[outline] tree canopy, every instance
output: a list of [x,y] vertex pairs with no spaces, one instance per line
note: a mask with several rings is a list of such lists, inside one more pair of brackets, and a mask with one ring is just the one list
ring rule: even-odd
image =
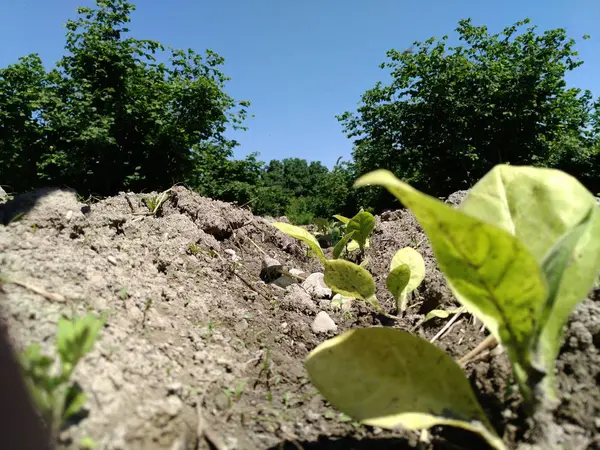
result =
[[496,164],[505,163],[520,165],[551,166],[578,171],[590,169],[597,154],[597,131],[590,133],[594,109],[591,92],[566,86],[565,74],[582,64],[574,49],[575,41],[568,38],[564,29],[549,30],[539,34],[527,19],[504,29],[501,33],[491,34],[485,26],[474,26],[469,19],[460,20],[457,30],[460,45],[448,47],[448,36],[414,43],[414,51],[389,50],[388,59],[381,67],[389,70],[392,80],[387,86],[380,82],[363,94],[357,113],[346,112],[338,117],[349,137],[355,138],[354,161],[359,175],[378,168],[385,168],[430,194],[440,196],[469,187]]
[[127,26],[135,6],[125,0],[96,0],[96,8],[78,8],[78,17],[66,23],[65,54],[53,68],[47,69],[37,54],[27,55],[0,71],[0,183],[14,193],[49,185],[70,186],[83,194],[112,195],[122,190],[147,191],[164,189],[181,182],[205,196],[237,203],[260,215],[287,216],[296,223],[306,223],[335,214],[353,215],[359,207],[378,211],[400,206],[380,189],[352,189],[355,178],[369,171],[383,167],[431,195],[443,196],[470,186],[497,163],[558,167],[577,177],[595,193],[600,191],[600,103],[590,92],[566,85],[565,75],[583,63],[578,60],[574,42],[562,28],[540,32],[525,19],[495,34],[465,18],[457,26],[459,45],[449,46],[447,36],[413,44],[414,51],[390,50],[382,67],[392,76],[388,85],[380,82],[363,94],[358,110],[337,116],[347,136],[355,141],[352,161],[339,161],[331,170],[319,162],[293,158],[263,162],[256,153],[236,160],[233,152],[238,143],[226,137],[228,129],[244,129],[250,103],[233,99],[225,90],[229,78],[223,73],[224,59],[213,51],[167,49],[160,42],[132,37]]

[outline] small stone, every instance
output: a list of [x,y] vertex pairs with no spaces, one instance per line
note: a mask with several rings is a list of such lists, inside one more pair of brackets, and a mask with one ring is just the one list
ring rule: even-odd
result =
[[312,324],[311,328],[314,333],[326,333],[332,331],[337,331],[337,326],[335,323],[327,313],[321,310],[317,315]]
[[325,284],[324,279],[324,273],[316,273],[310,274],[302,284],[302,286],[311,297],[315,299],[327,299],[332,297],[332,290]]
[[118,264],[116,259],[115,257],[111,255],[112,256],[108,256],[107,259],[110,263],[116,266]]
[[164,404],[164,410],[169,416],[174,417],[179,414],[183,407],[183,403],[180,398],[174,395],[170,395],[172,396],[167,397],[166,401]]
[[225,249],[224,252],[229,255],[232,261],[236,262],[240,260],[240,257],[236,254],[235,250],[231,249]]
[[70,221],[72,219],[73,215],[73,211],[71,210],[69,210],[66,214],[66,221]]
[[168,395],[175,395],[179,397],[181,397],[183,390],[183,384],[180,382],[173,382],[167,386],[167,389]]

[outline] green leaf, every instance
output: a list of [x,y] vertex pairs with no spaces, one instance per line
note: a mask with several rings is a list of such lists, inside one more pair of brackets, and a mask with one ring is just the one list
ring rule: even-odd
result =
[[347,296],[357,298],[367,302],[380,311],[381,309],[375,294],[375,283],[370,273],[365,269],[351,262],[343,260],[338,259],[334,260],[325,260],[324,282],[335,292]]
[[[360,249],[360,246],[358,242],[354,240],[351,240],[348,245],[347,248],[348,252],[350,252],[350,253]],[[365,249],[370,247],[370,241],[371,240],[367,239],[364,245],[364,247]]]
[[384,186],[412,211],[429,238],[440,269],[445,276],[452,291],[459,301],[481,320],[490,331],[507,350],[512,361],[528,369],[532,366],[530,346],[537,318],[545,302],[547,291],[544,276],[535,258],[519,240],[506,231],[467,214],[417,190],[399,180],[390,171],[378,170],[361,177],[356,183],[356,187],[372,184]]
[[426,322],[434,318],[440,318],[444,319],[449,317],[450,316],[455,314],[461,310],[461,308],[451,308],[453,309],[445,310],[441,310],[435,309],[426,314],[424,318],[421,322],[421,324]]
[[347,223],[346,228],[348,233],[354,231],[353,240],[357,242],[361,250],[364,250],[366,242],[375,225],[375,219],[373,215],[366,211],[362,211],[357,214]]
[[425,273],[425,263],[420,253],[412,248],[410,247],[405,247],[397,252],[392,259],[390,266],[390,275],[399,267],[406,264],[410,270],[410,278],[403,290],[393,297],[396,299],[398,311],[403,312],[406,310],[408,299],[408,295],[420,285],[424,279]]
[[549,252],[542,265],[549,283],[550,292],[547,302],[540,318],[539,340],[534,355],[538,362],[541,369],[547,374],[547,378],[544,382],[546,392],[552,400],[557,400],[554,378],[554,365],[559,352],[566,324],[569,316],[577,304],[584,300],[594,285],[596,278],[600,272],[600,208],[594,205],[590,209],[590,214],[578,225],[565,234]]
[[407,299],[406,293],[406,289],[411,278],[411,270],[409,264],[399,264],[394,269],[389,272],[386,278],[386,287],[392,294],[396,302],[398,311],[404,311],[406,308],[406,303],[405,299]]
[[343,216],[341,215],[334,215],[333,217],[340,221],[341,222],[345,224],[349,223],[351,219]]
[[74,331],[75,329],[74,322],[61,316],[61,318],[59,318],[57,326],[56,343],[58,353],[63,364],[73,363],[74,353],[73,345],[74,337]]
[[426,429],[438,425],[447,425],[463,428],[479,434],[496,450],[506,449],[501,440],[496,434],[479,404],[463,371],[453,359],[440,349],[423,339],[406,332],[389,328],[366,328],[346,332],[321,344],[310,353],[305,363],[311,381],[332,406],[367,425],[390,429],[401,427],[412,430]]
[[319,259],[324,262],[326,260],[323,252],[318,242],[315,237],[303,228],[293,225],[282,222],[276,222],[271,224],[284,233],[296,239],[301,240],[306,243]]
[[343,236],[341,240],[336,244],[333,250],[333,253],[332,258],[334,259],[338,259],[342,253],[348,243],[351,239],[352,237],[355,233],[355,231],[353,231]]
[[86,395],[83,391],[81,387],[78,383],[72,383],[69,387],[66,393],[63,415],[63,420],[68,419],[79,412],[85,403],[86,399]]
[[[482,178],[472,189],[459,208],[463,212],[500,227],[514,235],[526,246],[545,270],[545,275],[550,283],[550,295],[539,324],[542,329],[536,355],[548,376],[546,392],[555,397],[552,381],[555,361],[559,351],[565,325],[573,308],[589,294],[600,271],[600,210],[594,197],[578,180],[560,170],[521,166],[498,165]],[[573,246],[569,263],[560,274],[555,266],[551,272],[549,266],[556,263],[554,252],[565,253]],[[589,215],[589,221],[584,220]]]

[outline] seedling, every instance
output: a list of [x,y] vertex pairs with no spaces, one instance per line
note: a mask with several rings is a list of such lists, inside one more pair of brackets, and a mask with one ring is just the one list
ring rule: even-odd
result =
[[[553,372],[568,315],[587,296],[600,271],[600,210],[594,197],[574,178],[558,170],[506,165],[498,165],[476,184],[460,207],[456,209],[416,190],[387,171],[379,170],[361,177],[355,185],[360,186],[376,184],[384,186],[413,212],[430,240],[439,267],[458,301],[485,325],[506,350],[527,410],[542,430],[542,439],[552,439],[550,411],[557,405]],[[426,429],[436,425],[458,426],[478,433],[495,449],[505,448],[482,411],[461,368],[445,353],[427,341],[399,330],[370,328],[347,332],[320,345],[309,355],[306,364],[311,380],[323,395],[338,409],[368,424],[388,428]],[[557,448],[556,442],[542,442],[544,448]]]
[[415,250],[409,247],[405,247],[397,252],[393,258],[390,265],[390,271],[386,279],[386,285],[396,301],[397,314],[401,314],[406,311],[410,294],[420,285],[424,278],[425,272],[425,264],[421,255]]
[[[281,231],[306,243],[324,264],[324,282],[335,292],[342,295],[362,300],[370,304],[376,311],[389,317],[396,318],[384,312],[379,303],[375,293],[375,283],[371,275],[364,266],[367,262],[366,258],[360,265],[345,260],[337,259],[336,248],[346,242],[359,232],[361,236],[358,242],[365,243],[373,223],[365,216],[371,213],[361,212],[356,217],[356,223],[365,225],[359,230],[351,230],[334,249],[333,259],[327,260],[316,239],[307,231],[300,227],[280,222],[271,224]],[[388,285],[397,302],[398,308],[406,307],[408,296],[422,281],[424,276],[424,263],[421,256],[414,249],[402,249],[394,258],[392,262],[391,273],[388,277]],[[352,223],[353,218],[347,223]]]
[[360,250],[360,254],[361,260],[364,255],[364,250],[369,247],[370,244],[369,237],[375,225],[375,220],[372,214],[361,210],[357,215],[350,219],[341,215],[334,215],[334,217],[346,226],[346,233],[357,232],[346,246],[348,252],[352,252],[356,250]]
[[238,383],[234,388],[230,387],[223,389],[223,391],[227,399],[227,408],[231,408],[232,404],[236,402],[240,399],[243,394],[246,385],[246,381],[241,381],[243,382]]
[[152,299],[147,299],[145,303],[145,304],[142,317],[142,328],[145,329],[146,325],[147,316],[152,305]]
[[190,243],[188,246],[188,253],[193,254],[191,255],[196,255],[202,251],[201,247],[200,247],[195,243]]
[[171,189],[168,189],[158,194],[144,197],[144,201],[150,212],[144,214],[152,215],[156,215],[159,211],[164,203],[170,196]]
[[[56,345],[59,358],[58,365],[52,357],[41,354],[40,349],[40,344],[34,343],[27,347],[21,356],[21,364],[28,389],[36,404],[42,417],[51,431],[53,443],[57,439],[60,429],[65,425],[67,421],[80,412],[86,400],[86,396],[79,385],[71,380],[71,376],[80,360],[91,350],[105,321],[91,314],[72,320],[61,318],[58,323],[56,338]],[[58,366],[57,370],[53,370],[53,366]]]

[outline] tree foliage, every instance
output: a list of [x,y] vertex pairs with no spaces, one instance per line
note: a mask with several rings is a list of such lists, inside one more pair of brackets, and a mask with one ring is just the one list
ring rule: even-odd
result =
[[[358,174],[381,168],[393,171],[397,176],[430,194],[440,196],[469,187],[495,165],[501,163],[541,166],[583,165],[588,170],[592,164],[586,152],[580,152],[577,147],[590,148],[584,133],[591,120],[592,103],[590,92],[566,87],[565,74],[581,64],[574,49],[575,41],[568,38],[564,29],[555,29],[539,34],[528,20],[521,21],[497,34],[490,34],[485,26],[476,27],[468,19],[460,21],[457,30],[461,45],[448,48],[446,36],[439,40],[432,38],[424,42],[414,42],[414,52],[391,50],[387,53],[388,61],[380,66],[389,70],[393,80],[387,85],[380,83],[363,94],[362,103],[355,114],[347,112],[338,117],[348,136],[356,138],[353,153]],[[568,142],[577,164],[571,164],[571,156],[557,154]],[[369,200],[384,205],[390,197]]]
[[96,0],[96,8],[80,7],[76,18],[66,23],[65,54],[53,68],[47,69],[37,54],[27,55],[0,71],[0,183],[13,193],[48,185],[70,186],[84,195],[113,195],[122,190],[147,191],[164,189],[181,182],[203,195],[243,205],[259,215],[286,216],[295,223],[304,224],[339,214],[353,216],[359,208],[371,211],[400,206],[392,195],[375,188],[354,190],[352,184],[359,175],[383,167],[423,191],[440,197],[468,187],[497,163],[557,167],[578,177],[592,192],[600,192],[600,101],[593,102],[591,93],[566,86],[565,74],[580,65],[573,42],[561,28],[540,33],[525,19],[495,35],[462,19],[457,29],[460,45],[449,48],[446,37],[414,43],[415,52],[390,50],[382,67],[390,71],[391,83],[380,83],[364,93],[358,111],[338,116],[348,136],[354,139],[353,162],[339,162],[330,170],[319,162],[293,158],[263,162],[256,153],[236,160],[233,152],[238,143],[225,137],[229,129],[243,129],[250,102],[233,100],[224,90],[229,79],[223,72],[224,59],[213,51],[167,49],[159,42],[131,37],[128,25],[135,6],[125,0]]
[[[192,50],[166,50],[159,42],[129,37],[127,25],[134,6],[124,0],[97,0],[97,8],[78,8],[78,19],[67,21],[66,54],[51,71],[46,71],[37,55],[30,55],[0,72],[1,123],[3,132],[0,138],[0,178],[14,190],[22,190],[44,184],[65,184],[86,192],[108,195],[126,187],[134,190],[162,188],[172,183],[189,179],[197,170],[193,148],[206,148],[216,144],[226,156],[236,143],[223,137],[227,126],[240,127],[246,115],[247,102],[236,102],[222,90],[228,78],[219,70],[224,59],[208,49],[203,57]],[[159,56],[168,61],[159,63]]]

